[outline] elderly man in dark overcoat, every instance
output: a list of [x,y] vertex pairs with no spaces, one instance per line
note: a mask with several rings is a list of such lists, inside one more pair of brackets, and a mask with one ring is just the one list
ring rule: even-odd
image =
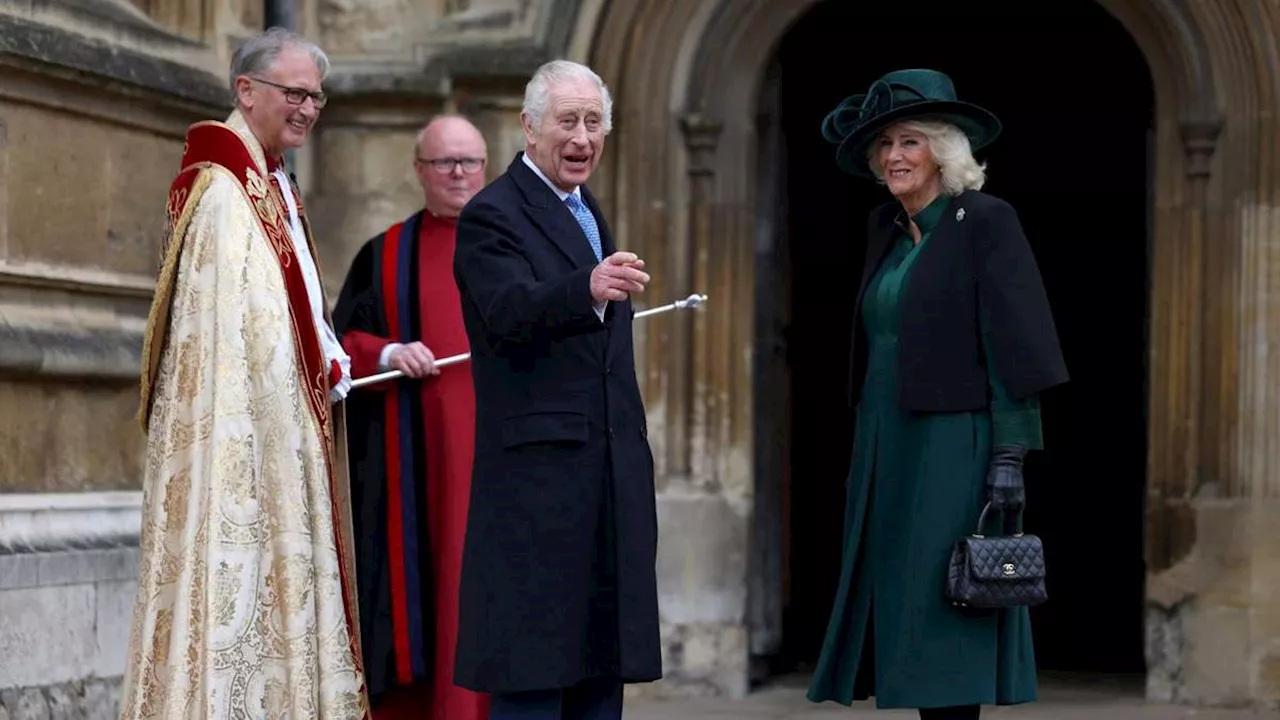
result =
[[649,279],[636,255],[617,250],[600,208],[585,185],[600,159],[611,122],[611,99],[598,74],[577,63],[555,60],[539,68],[527,85],[522,119],[527,145],[504,173],[476,195],[459,216],[454,267],[470,346],[476,401],[475,460],[461,583],[459,633],[455,680],[460,686],[492,694],[491,720],[620,719],[623,684],[656,680],[661,674],[655,562],[657,531],[652,458],[634,365],[631,294],[641,292]]

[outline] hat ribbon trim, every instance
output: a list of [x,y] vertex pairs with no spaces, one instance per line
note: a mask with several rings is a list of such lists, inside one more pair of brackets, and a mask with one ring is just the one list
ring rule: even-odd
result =
[[929,100],[925,95],[908,85],[877,80],[869,89],[859,106],[855,107],[848,99],[835,110],[829,120],[830,129],[835,133],[828,133],[824,128],[824,135],[832,142],[838,142],[849,135],[854,130],[877,116],[892,110],[894,106],[894,90],[901,90],[911,94],[923,102]]

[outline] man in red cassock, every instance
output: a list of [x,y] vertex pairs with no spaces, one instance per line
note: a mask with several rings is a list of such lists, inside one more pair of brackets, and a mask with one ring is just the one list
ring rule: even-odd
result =
[[445,115],[432,119],[418,135],[413,166],[424,192],[424,209],[367,241],[355,257],[332,315],[355,378],[397,369],[407,377],[352,390],[346,404],[362,642],[368,683],[375,719],[486,720],[489,697],[457,686],[452,681],[457,638],[458,588],[472,472],[475,400],[469,363],[436,368],[435,360],[469,351],[453,269],[456,217],[485,181],[486,145],[481,133],[463,116]]

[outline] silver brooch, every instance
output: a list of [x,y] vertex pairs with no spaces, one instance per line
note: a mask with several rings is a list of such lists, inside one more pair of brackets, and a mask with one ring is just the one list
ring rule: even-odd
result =
[[958,209],[955,217],[957,221],[962,221],[965,216],[965,212],[964,208]]

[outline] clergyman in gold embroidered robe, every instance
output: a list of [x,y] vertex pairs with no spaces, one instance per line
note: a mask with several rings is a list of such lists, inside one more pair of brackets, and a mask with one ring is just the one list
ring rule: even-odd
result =
[[[228,720],[235,718],[354,720],[368,717],[356,614],[341,404],[334,404],[343,370],[327,357],[323,311],[316,317],[314,250],[298,200],[273,171],[279,150],[258,139],[243,103],[224,123],[198,123],[189,130],[181,171],[170,192],[168,235],[143,355],[141,420],[147,435],[139,583],[122,695],[122,718]],[[304,83],[277,72],[301,49],[297,37],[279,33],[275,55],[260,56],[254,77],[277,79],[255,93]],[[281,114],[324,105],[317,76],[311,96],[276,107]]]

